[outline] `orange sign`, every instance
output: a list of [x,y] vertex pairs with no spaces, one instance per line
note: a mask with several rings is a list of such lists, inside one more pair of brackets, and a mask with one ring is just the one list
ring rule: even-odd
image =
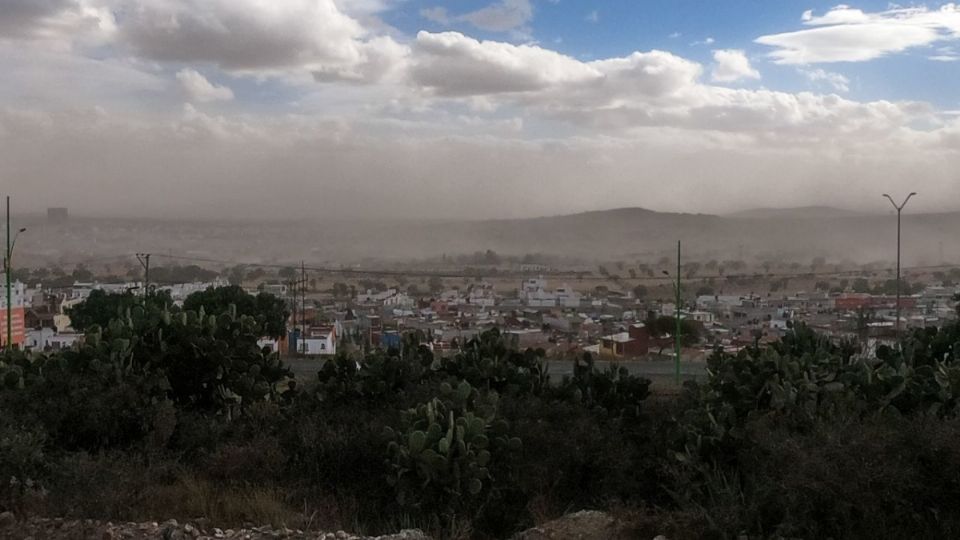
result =
[[[23,347],[26,340],[26,332],[24,320],[24,307],[14,307],[11,311],[12,315],[11,320],[12,340],[14,344],[21,348]],[[7,334],[7,315],[8,313],[6,309],[0,309],[0,345],[6,346]]]

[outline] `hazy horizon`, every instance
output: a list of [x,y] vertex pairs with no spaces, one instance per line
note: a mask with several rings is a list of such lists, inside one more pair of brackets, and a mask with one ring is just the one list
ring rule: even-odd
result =
[[[155,215],[79,213],[68,207],[68,219],[91,220],[110,220],[156,222],[179,221],[201,223],[205,222],[240,223],[310,223],[339,222],[343,223],[358,222],[370,223],[385,222],[416,222],[427,223],[464,222],[468,223],[518,221],[568,217],[590,214],[600,214],[627,211],[638,211],[669,215],[711,216],[720,218],[749,219],[761,216],[776,219],[816,219],[822,217],[816,213],[822,211],[837,214],[828,217],[870,217],[895,215],[895,211],[889,207],[864,211],[847,208],[817,205],[813,206],[779,207],[750,207],[719,213],[663,210],[636,206],[576,210],[564,213],[482,217],[454,216],[447,217],[354,215],[341,217],[321,216],[298,217],[244,216],[206,216],[201,213],[192,215],[170,216]],[[904,216],[927,216],[960,213],[960,208],[927,211],[907,207],[903,212]],[[14,208],[12,212],[13,219],[46,220],[46,209],[59,207],[48,207],[40,210],[27,212]]]

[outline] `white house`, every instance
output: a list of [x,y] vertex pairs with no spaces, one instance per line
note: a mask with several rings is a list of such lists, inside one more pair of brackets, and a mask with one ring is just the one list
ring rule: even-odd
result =
[[699,311],[682,312],[681,317],[683,318],[701,323],[708,324],[714,322],[716,316],[712,313],[707,311],[701,311],[697,310]]
[[531,307],[555,307],[557,304],[557,296],[553,293],[541,289],[526,295],[526,304]]
[[359,293],[355,299],[357,304],[376,304],[383,305],[387,299],[397,295],[398,291],[394,288],[389,288],[384,291],[376,292],[369,289],[363,293]]
[[413,308],[416,304],[415,299],[406,293],[396,293],[382,300],[382,304],[386,306],[404,308]]
[[163,286],[158,288],[159,291],[168,291],[175,302],[180,302],[184,300],[191,294],[204,291],[210,288],[224,287],[229,285],[228,281],[218,277],[212,282],[207,283],[201,282],[185,283]]
[[555,290],[556,304],[562,307],[573,308],[579,308],[582,300],[582,295],[571,288],[566,284],[564,284]]
[[530,278],[525,280],[522,284],[520,290],[520,295],[523,299],[529,294],[545,290],[547,283],[544,278],[540,277],[541,278]]
[[339,337],[343,334],[343,329],[339,322],[335,322],[333,325],[315,328],[311,328],[306,334],[304,338],[297,341],[296,348],[297,353],[308,356],[331,356],[336,354],[339,341]]
[[45,350],[49,349],[54,350],[68,349],[81,340],[83,336],[80,334],[69,332],[58,333],[57,331],[51,328],[43,328],[39,329],[31,329],[26,332],[26,348],[36,350]]

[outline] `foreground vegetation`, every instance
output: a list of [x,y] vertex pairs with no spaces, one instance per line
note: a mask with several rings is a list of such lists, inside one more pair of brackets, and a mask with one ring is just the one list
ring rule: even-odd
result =
[[247,302],[234,292],[195,298],[183,312],[166,306],[162,300],[126,298],[108,315],[92,313],[83,347],[53,354],[7,353],[0,367],[0,505],[18,512],[109,519],[205,518],[228,526],[249,522],[340,528],[373,534],[417,525],[440,537],[503,538],[527,526],[585,507],[609,510],[636,525],[639,534],[666,534],[672,538],[782,537],[921,538],[960,537],[960,425],[956,419],[960,392],[960,326],[915,331],[903,341],[902,351],[885,348],[869,359],[851,344],[834,344],[800,325],[770,348],[750,348],[735,355],[714,353],[704,384],[688,384],[680,398],[649,396],[649,382],[619,369],[597,370],[588,355],[578,362],[572,377],[550,381],[542,350],[519,351],[494,330],[468,342],[454,358],[437,358],[411,333],[398,349],[327,361],[311,384],[299,386],[277,356],[257,347],[257,339],[277,315],[269,299]]

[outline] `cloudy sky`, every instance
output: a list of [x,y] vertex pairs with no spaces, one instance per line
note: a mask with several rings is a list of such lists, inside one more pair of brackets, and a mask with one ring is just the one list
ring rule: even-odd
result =
[[883,212],[883,191],[922,193],[911,206],[923,211],[960,210],[960,4],[913,4],[904,8],[882,1],[845,6],[822,2],[561,0],[0,0],[0,187],[25,212],[63,204],[75,213],[183,217],[519,217],[628,206],[670,211],[723,212],[751,207],[823,204]]

